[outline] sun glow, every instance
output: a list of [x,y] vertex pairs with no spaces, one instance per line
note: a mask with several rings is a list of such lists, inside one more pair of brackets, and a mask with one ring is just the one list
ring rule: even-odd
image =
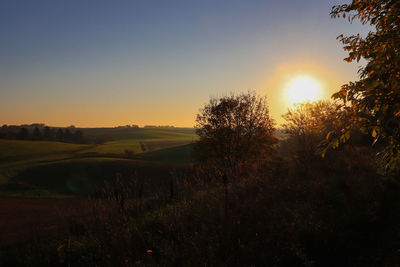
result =
[[306,102],[310,102],[315,101],[319,99],[321,94],[321,85],[314,79],[307,76],[298,76],[291,81],[288,85],[286,93],[288,101],[292,104]]

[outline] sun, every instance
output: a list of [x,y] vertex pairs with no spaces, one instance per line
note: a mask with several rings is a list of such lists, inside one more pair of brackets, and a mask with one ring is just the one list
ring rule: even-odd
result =
[[288,85],[286,92],[287,98],[291,104],[307,102],[311,102],[315,101],[319,99],[321,94],[321,86],[317,80],[307,76],[298,76],[291,81]]

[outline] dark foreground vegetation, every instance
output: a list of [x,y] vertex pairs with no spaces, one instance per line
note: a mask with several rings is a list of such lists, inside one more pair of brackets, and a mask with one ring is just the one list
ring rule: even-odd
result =
[[51,238],[43,238],[16,246],[4,247],[1,253],[2,265],[64,266],[140,266],[144,265],[179,266],[230,266],[247,265],[264,266],[268,265],[291,266],[396,266],[399,261],[400,207],[399,185],[393,177],[378,176],[370,148],[348,146],[329,154],[325,159],[315,157],[305,165],[294,157],[273,158],[273,167],[260,168],[249,176],[229,177],[235,180],[226,184],[219,180],[204,181],[204,169],[184,175],[176,175],[174,179],[151,190],[146,183],[128,176],[120,177],[109,183],[105,189],[92,197],[80,211],[84,216],[65,219],[66,229]]
[[[1,264],[8,266],[260,266],[397,266],[400,261],[400,186],[396,174],[385,170],[375,155],[381,147],[371,147],[372,137],[365,136],[357,128],[351,131],[352,138],[346,144],[327,152],[323,159],[319,153],[332,122],[339,112],[336,105],[326,102],[298,105],[285,115],[286,123],[283,129],[287,138],[279,141],[274,137],[274,122],[270,119],[265,100],[250,92],[211,100],[202,110],[197,119],[197,132],[200,138],[194,148],[196,164],[187,169],[159,179],[146,179],[131,172],[122,172],[110,178],[86,200],[66,200],[58,205],[66,210],[61,215],[57,232],[48,227],[36,228],[37,236],[27,242],[5,246],[1,250]],[[64,208],[68,201],[80,209],[73,211]]]

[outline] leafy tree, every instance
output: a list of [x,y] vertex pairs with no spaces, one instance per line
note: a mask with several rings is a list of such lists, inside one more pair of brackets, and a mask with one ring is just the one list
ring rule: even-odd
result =
[[282,116],[286,122],[283,126],[284,133],[288,136],[287,141],[287,146],[289,149],[290,154],[295,155],[300,160],[306,162],[310,161],[315,156],[318,146],[325,138],[326,134],[330,131],[339,114],[338,110],[339,106],[328,101],[318,101],[310,103],[310,102],[298,104],[292,108],[288,110],[288,112]]
[[79,143],[84,143],[85,140],[84,139],[83,132],[80,130],[76,130],[73,137],[74,142]]
[[64,133],[64,141],[71,141],[73,136],[72,135],[71,131],[67,128]]
[[50,127],[46,126],[43,131],[43,136],[46,140],[50,140],[52,138],[52,134],[51,129]]
[[[345,123],[342,125],[340,134],[341,138],[348,133],[352,127],[357,126],[365,132],[371,134],[375,141],[381,143],[383,148],[380,153],[385,161],[386,168],[393,170],[399,166],[400,160],[400,0],[354,0],[350,3],[333,7],[331,14],[333,18],[348,16],[349,21],[358,20],[373,27],[366,37],[358,35],[346,37],[342,35],[338,37],[344,45],[344,49],[349,52],[346,62],[358,61],[363,58],[367,61],[367,65],[359,70],[360,80],[343,85],[340,91],[334,94],[333,98],[342,100],[344,109],[347,115]],[[338,138],[333,138],[333,142],[337,142]],[[347,141],[343,137],[341,141]]]
[[42,136],[40,131],[38,127],[35,127],[32,134],[33,139],[37,139],[36,140],[41,138],[41,136]]
[[64,133],[62,129],[60,128],[59,128],[56,133],[56,138],[57,140],[62,141],[64,140]]
[[215,168],[220,174],[224,176],[225,183],[228,175],[239,174],[250,170],[258,162],[264,162],[275,150],[274,146],[277,141],[274,135],[274,123],[269,115],[269,111],[265,97],[261,97],[252,92],[247,93],[233,94],[228,96],[217,98],[213,98],[202,108],[197,116],[196,123],[196,132],[200,138],[195,145],[194,155],[200,165],[205,165],[209,168]]
[[27,128],[24,127],[20,128],[20,129],[17,135],[18,139],[20,139],[24,140],[28,138],[29,136],[29,132]]

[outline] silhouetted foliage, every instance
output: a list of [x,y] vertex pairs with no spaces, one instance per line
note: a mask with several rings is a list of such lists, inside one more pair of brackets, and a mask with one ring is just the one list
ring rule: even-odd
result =
[[[296,106],[285,115],[287,122],[284,128],[294,154],[302,159],[309,154],[307,173],[293,167],[292,157],[283,157],[269,162],[274,150],[273,123],[269,118],[264,99],[250,93],[229,96],[212,100],[203,109],[199,117],[203,118],[205,128],[197,128],[207,142],[198,142],[201,157],[199,163],[208,169],[221,162],[216,168],[222,173],[227,172],[233,177],[241,178],[222,185],[219,180],[210,182],[204,179],[203,173],[196,168],[182,176],[163,176],[165,169],[150,177],[132,177],[132,168],[137,160],[122,161],[127,170],[121,171],[121,165],[109,165],[105,162],[95,163],[95,175],[91,176],[86,171],[74,181],[73,163],[59,167],[66,174],[55,176],[39,169],[36,177],[44,177],[43,186],[56,180],[72,186],[70,190],[96,184],[102,179],[107,179],[104,186],[94,192],[90,201],[74,216],[57,223],[61,234],[29,243],[4,248],[1,253],[0,266],[4,266],[244,266],[397,266],[399,261],[400,205],[399,183],[376,173],[376,165],[373,159],[371,147],[351,146],[351,142],[327,154],[325,159],[311,154],[318,143],[342,115],[342,110],[336,110],[336,105],[326,102],[307,103]],[[0,191],[5,188],[25,188],[25,183],[0,184]],[[77,170],[93,168],[86,161],[77,165]],[[247,153],[245,158],[231,157],[242,151]],[[116,179],[109,179],[115,170],[119,170]],[[26,169],[26,174],[35,174],[35,169]],[[271,164],[266,168],[253,168],[267,163]],[[63,228],[68,226],[69,234],[63,235]],[[124,157],[134,156],[126,149]],[[90,182],[81,184],[81,177]],[[218,151],[229,153],[219,156]],[[352,132],[352,142],[357,134]],[[250,143],[250,148],[242,148]],[[76,132],[70,130],[75,137]]]
[[[370,24],[374,29],[368,33],[366,37],[359,36],[359,34],[347,37],[341,35],[337,38],[344,44],[344,49],[350,53],[345,60],[349,62],[365,59],[367,63],[365,67],[359,70],[360,80],[343,85],[340,91],[334,94],[333,98],[342,100],[346,116],[337,134],[342,137],[349,134],[352,128],[356,127],[371,135],[378,143],[382,144],[381,155],[385,162],[386,169],[394,170],[399,167],[400,161],[400,52],[400,2],[396,0],[373,0],[366,1],[354,0],[350,3],[333,7],[331,14],[332,18],[347,17],[351,21],[358,19],[364,24]],[[333,134],[330,141],[344,143],[348,138],[341,139]]]
[[80,130],[76,130],[74,134],[73,135],[73,141],[76,143],[83,143],[85,142],[83,134],[84,133]]
[[22,127],[18,133],[17,136],[18,139],[24,140],[28,139],[29,135],[28,129],[24,127]]
[[43,131],[43,135],[44,139],[48,140],[52,139],[53,135],[52,137],[52,132],[50,128],[51,127],[46,126]]
[[85,137],[82,130],[78,129],[74,127],[64,128],[52,128],[43,124],[33,124],[29,125],[10,125],[12,126],[3,125],[0,129],[0,138],[5,139],[19,139],[37,141],[54,141],[76,143],[80,143],[80,144],[93,142],[95,141]]
[[59,128],[56,133],[56,139],[60,141],[64,139],[64,131],[60,128]]
[[[339,149],[327,153],[327,133],[329,139],[333,129],[337,128],[341,124],[340,120],[343,116],[343,111],[338,104],[326,101],[318,101],[310,103],[305,103],[297,104],[282,116],[287,121],[282,126],[286,136],[280,143],[280,155],[289,160],[291,167],[301,174],[302,177],[306,177],[311,173],[315,171],[315,167],[318,166],[326,172],[333,172],[345,168],[351,168],[356,171],[367,167],[362,164],[357,163],[352,157],[359,158],[361,153],[365,156],[373,158],[374,150],[370,147],[371,141],[357,129],[353,129],[346,135],[340,138],[349,138],[350,134],[353,136],[351,141],[340,147],[338,142],[329,144]],[[374,162],[370,158],[365,162]]]
[[38,140],[40,140],[42,136],[42,135],[38,127],[35,127],[32,134],[33,139]]
[[72,136],[73,137],[70,130],[67,128],[64,132],[64,140],[68,141],[67,142],[72,140]]
[[338,111],[338,105],[325,101],[318,101],[310,103],[308,102],[295,105],[293,108],[289,109],[287,113],[282,116],[286,122],[283,126],[283,131],[288,137],[290,152],[298,156],[302,161],[309,161],[315,156],[318,145],[324,140],[327,133],[329,132],[337,119]]
[[204,165],[208,168],[214,168],[223,175],[238,175],[251,169],[253,165],[261,162],[265,164],[269,158],[275,151],[275,145],[277,141],[274,135],[274,123],[269,115],[269,111],[265,97],[257,96],[253,91],[248,93],[232,94],[228,96],[217,98],[212,98],[201,110],[196,119],[196,132],[200,138],[195,144],[194,153],[195,157],[200,165]]

